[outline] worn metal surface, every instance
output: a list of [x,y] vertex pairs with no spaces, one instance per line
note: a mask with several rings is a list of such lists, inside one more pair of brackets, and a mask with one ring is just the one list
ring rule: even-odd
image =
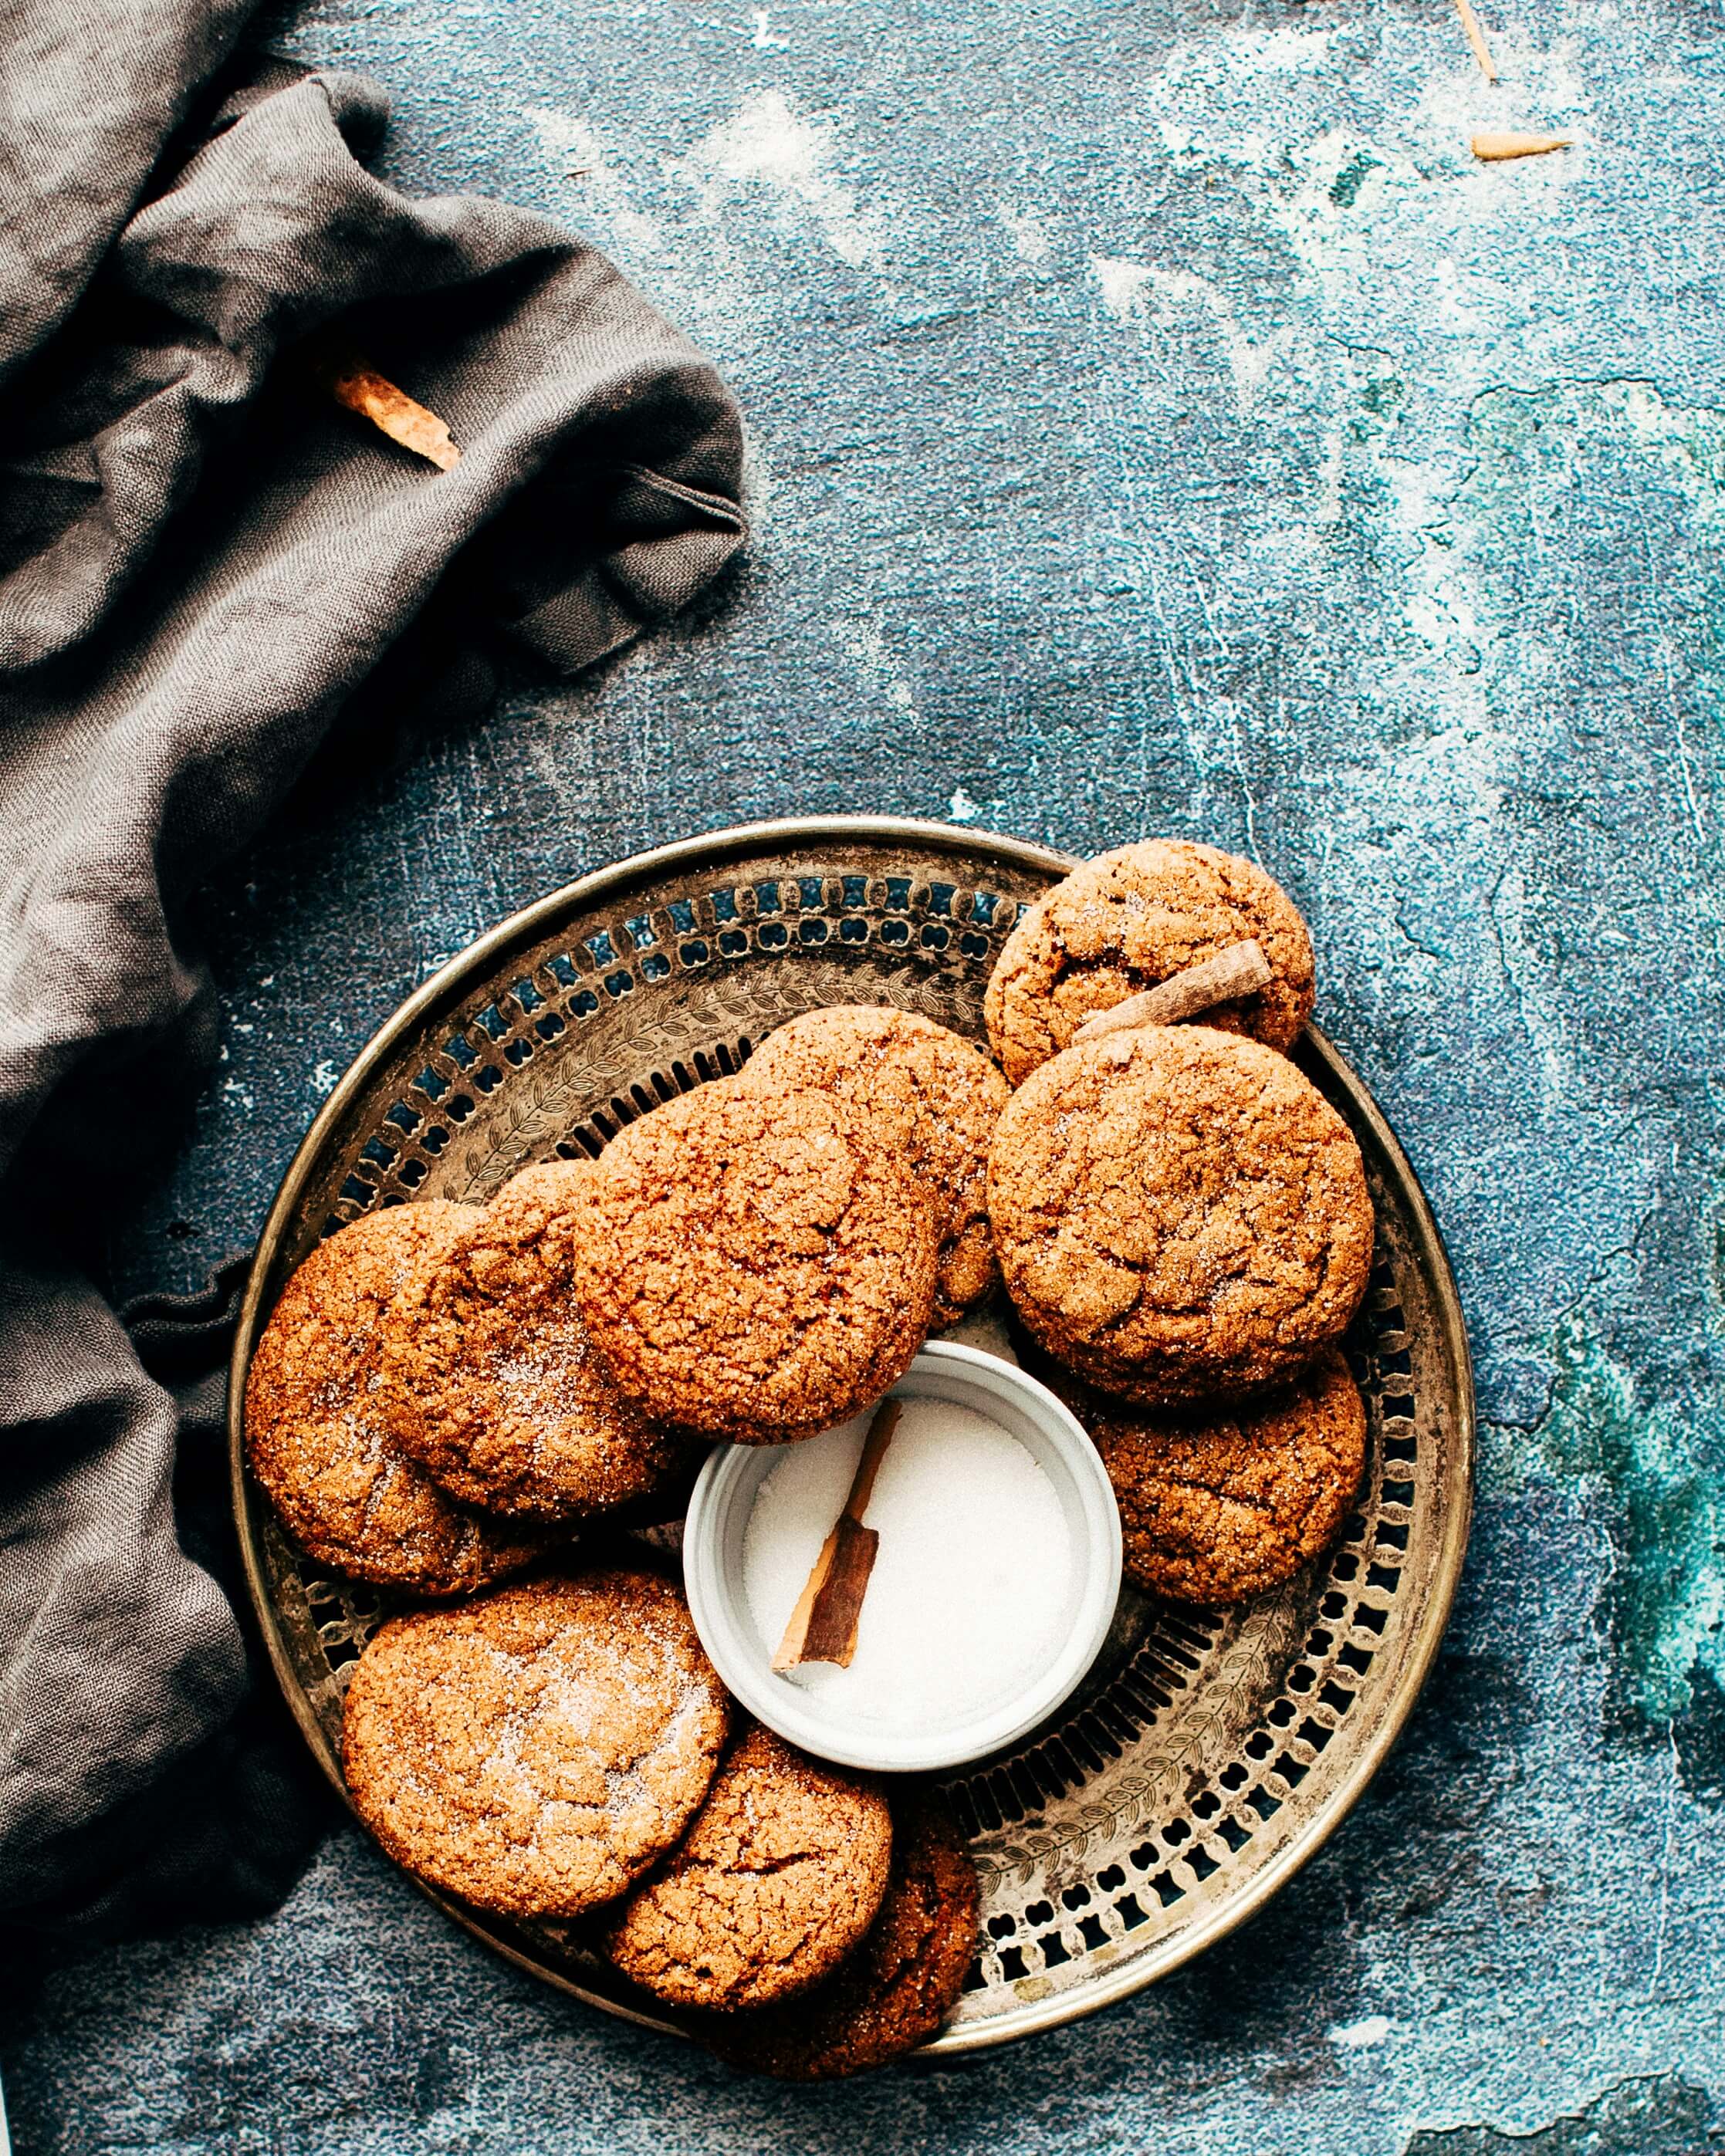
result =
[[[182,1168],[145,1224],[116,1227],[116,1261],[132,1279],[189,1278],[249,1231],[321,1093],[405,987],[513,906],[618,853],[738,816],[864,808],[964,818],[1082,850],[1153,827],[1250,850],[1285,879],[1315,926],[1323,1021],[1397,1123],[1449,1235],[1471,1321],[1486,1422],[1476,1533],[1446,1655],[1400,1751],[1341,1836],[1249,1929],[1132,2005],[1024,2047],[814,2095],[761,2087],[547,1995],[462,1940],[352,1836],[336,1840],[281,1916],[245,1931],[112,1951],[54,1974],[3,2050],[21,2148],[380,2151],[1187,2148],[1208,2156],[1476,2156],[1530,2132],[1536,2156],[1702,2150],[1725,2111],[1725,1412],[1720,1406],[1721,736],[1725,16],[1707,0],[1496,0],[1486,12],[1506,80],[1485,87],[1442,0],[1089,0],[752,7],[731,0],[345,0],[292,25],[297,50],[374,69],[398,94],[397,175],[543,202],[599,236],[727,367],[752,424],[759,536],[742,576],[701,617],[574,690],[517,697],[483,729],[413,745],[385,778],[330,767],[320,797],[211,894],[206,922],[228,1008],[227,1056]],[[1462,138],[1486,124],[1554,126],[1579,137],[1560,157],[1475,169]]]

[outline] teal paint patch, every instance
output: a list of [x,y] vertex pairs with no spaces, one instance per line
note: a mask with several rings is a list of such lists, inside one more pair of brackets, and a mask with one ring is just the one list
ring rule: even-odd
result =
[[1557,1373],[1548,1411],[1530,1439],[1532,1459],[1558,1480],[1594,1479],[1602,1485],[1617,1514],[1613,1530],[1615,1562],[1604,1593],[1615,1662],[1613,1704],[1619,1715],[1645,1732],[1665,1735],[1676,1721],[1706,1717],[1708,1694],[1725,1688],[1725,1413],[1716,1389],[1704,1389],[1682,1404],[1645,1402],[1633,1373],[1615,1359],[1582,1317],[1570,1317],[1559,1328],[1555,1344]]
[[1698,2156],[1712,2143],[1707,2133],[1716,2113],[1709,2092],[1676,2074],[1629,2080],[1606,2091],[1592,2103],[1527,2134],[1506,2133],[1489,2125],[1468,2125],[1445,2131],[1417,2131],[1406,2143],[1402,2156]]
[[1696,1798],[1717,1809],[1725,1801],[1725,1688],[1703,1681],[1694,1686],[1694,1698],[1689,1711],[1673,1720],[1670,1731],[1678,1781]]
[[1329,190],[1330,200],[1343,208],[1352,207],[1366,177],[1371,171],[1381,168],[1381,162],[1361,150],[1338,172]]
[[[1401,378],[1390,373],[1372,376],[1356,392],[1353,408],[1347,416],[1347,433],[1353,442],[1383,454],[1404,414],[1406,403],[1406,386]],[[1348,472],[1348,486],[1356,493],[1368,474],[1374,481],[1374,514],[1380,525],[1389,513],[1381,471],[1373,470],[1368,459],[1363,470],[1356,463]]]

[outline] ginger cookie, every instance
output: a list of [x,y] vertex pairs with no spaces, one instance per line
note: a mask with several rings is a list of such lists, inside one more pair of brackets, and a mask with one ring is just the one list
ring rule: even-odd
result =
[[1037,1066],[1067,1047],[1086,1019],[1241,941],[1256,939],[1274,974],[1262,990],[1204,1013],[1205,1025],[1253,1037],[1279,1050],[1291,1049],[1312,1011],[1314,993],[1313,957],[1306,923],[1279,885],[1253,862],[1206,845],[1177,840],[1147,840],[1103,854],[1077,869],[1028,911],[1007,938],[986,990],[985,1014],[990,1040],[1010,1083],[1019,1086]]
[[854,1953],[824,1984],[791,2000],[749,2013],[703,2018],[696,2033],[727,2063],[786,2080],[808,2082],[849,2076],[882,2065],[932,2037],[955,2006],[975,1948],[979,1908],[978,1879],[967,1846],[942,1799],[926,1788],[893,1794],[893,1858],[880,1912]]
[[949,1029],[915,1014],[875,1006],[849,1005],[818,1009],[791,1021],[770,1035],[744,1067],[744,1087],[771,1094],[789,1088],[819,1091],[870,1112],[928,1186],[936,1207],[939,1249],[934,1327],[942,1330],[983,1299],[999,1281],[986,1207],[987,1159],[994,1126],[1009,1094],[1005,1081],[988,1058]]
[[1356,1502],[1364,1466],[1368,1427],[1363,1402],[1343,1356],[1332,1350],[1286,1388],[1235,1409],[1180,1418],[1155,1417],[1093,1394],[1072,1403],[1102,1457],[1119,1503],[1127,1575],[1147,1590],[1172,1599],[1221,1606],[1254,1596],[1290,1578],[1330,1545]]
[[386,1317],[410,1270],[429,1252],[449,1244],[473,1218],[472,1209],[444,1201],[428,1201],[371,1212],[336,1232],[310,1254],[286,1283],[251,1359],[245,1396],[247,1460],[290,1534],[309,1558],[351,1576],[436,1598],[470,1593],[521,1567],[537,1553],[544,1539],[476,1515],[453,1502],[398,1445],[384,1415],[383,1342]]
[[593,1194],[575,1248],[574,1280],[584,1317],[623,1391],[649,1416],[686,1430],[747,1442],[775,1442],[819,1433],[878,1399],[906,1369],[927,1333],[934,1301],[937,1240],[934,1211],[923,1184],[865,1116],[818,1092],[750,1091],[735,1081],[715,1081],[645,1116],[615,1138],[592,1168]]
[[680,1590],[654,1573],[608,1568],[507,1587],[454,1609],[412,1614],[383,1625],[361,1656],[346,1697],[343,1769],[356,1810],[390,1855],[418,1876],[479,1907],[514,1917],[571,1917],[621,1894],[679,1839],[711,1784],[726,1730],[726,1695],[701,1646]]
[[1341,1337],[1366,1291],[1374,1225],[1359,1149],[1343,1119],[1288,1060],[1257,1043],[1195,1025],[1124,1031],[1070,1049],[1033,1073],[1002,1114],[991,1156],[990,1209],[1007,1287],[1026,1327],[1050,1353],[1101,1391],[1163,1406],[1239,1395],[1288,1378]]
[[754,1727],[745,1736],[721,1769],[683,1843],[661,1871],[631,1896],[603,1938],[605,1954],[630,1979],[674,2006],[725,2011],[755,2008],[808,1989],[831,1973],[870,1928],[886,1889],[891,1848],[891,1820],[886,1798],[867,1784],[813,1762],[765,1728]]
[[470,1209],[459,1231],[425,1252],[387,1317],[386,1379],[398,1441],[454,1497],[518,1521],[575,1521],[648,1497],[675,1477],[687,1461],[687,1445],[647,1421],[618,1391],[583,1323],[571,1285],[573,1247],[582,1230],[591,1164],[557,1162],[523,1170],[484,1209]]

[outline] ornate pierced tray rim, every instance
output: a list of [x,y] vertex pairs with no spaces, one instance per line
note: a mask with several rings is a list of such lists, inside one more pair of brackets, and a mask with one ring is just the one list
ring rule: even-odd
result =
[[[589,873],[517,911],[449,960],[397,1007],[343,1073],[293,1154],[260,1233],[243,1299],[230,1364],[228,1409],[231,1500],[249,1595],[275,1673],[295,1722],[342,1803],[352,1812],[338,1756],[294,1670],[270,1593],[249,1499],[244,1456],[243,1388],[276,1251],[326,1144],[398,1042],[451,994],[487,973],[514,944],[531,945],[548,925],[661,875],[756,853],[830,845],[905,843],[937,851],[999,854],[1020,868],[1062,876],[1076,865],[1076,857],[1019,839],[916,819],[860,816],[769,820],[732,826],[656,847]],[[1132,1994],[1189,1962],[1248,1920],[1321,1849],[1346,1819],[1398,1738],[1424,1686],[1440,1645],[1461,1576],[1471,1522],[1475,1453],[1475,1409],[1471,1362],[1460,1301],[1444,1240],[1412,1166],[1370,1093],[1318,1028],[1308,1026],[1307,1045],[1334,1087],[1346,1096],[1356,1132],[1368,1137],[1408,1209],[1420,1261],[1435,1293],[1455,1414],[1461,1494],[1447,1515],[1417,1650],[1403,1670],[1375,1729],[1321,1811],[1226,1902],[1153,1951],[1097,1974],[1081,1988],[1029,2002],[1010,2020],[950,2028],[911,2057],[926,2059],[991,2047],[1080,2019]],[[465,1905],[416,1879],[419,1890],[459,1926],[519,1969],[602,2011],[662,2033],[686,2035],[677,2022],[593,1990],[522,1950]]]

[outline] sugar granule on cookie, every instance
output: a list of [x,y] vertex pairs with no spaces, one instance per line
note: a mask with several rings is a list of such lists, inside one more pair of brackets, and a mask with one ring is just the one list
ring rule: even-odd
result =
[[387,1396],[398,1441],[442,1486],[463,1502],[524,1521],[579,1521],[646,1498],[673,1482],[689,1462],[688,1445],[644,1417],[619,1391],[582,1318],[571,1282],[574,1253],[588,1202],[588,1164],[557,1162],[523,1170],[416,1266],[385,1321]]
[[864,1115],[815,1091],[758,1092],[732,1081],[711,1083],[645,1116],[616,1137],[593,1168],[593,1199],[574,1251],[573,1276],[583,1315],[622,1390],[653,1419],[687,1430],[748,1442],[778,1442],[828,1429],[881,1396],[908,1367],[929,1330],[936,1288],[937,1223],[924,1184]]
[[470,1593],[526,1565],[543,1547],[543,1538],[469,1510],[451,1499],[402,1448],[388,1424],[382,1363],[387,1316],[417,1263],[455,1240],[474,1217],[472,1208],[429,1199],[368,1213],[323,1240],[286,1282],[251,1358],[245,1394],[246,1460],[294,1541],[312,1559],[353,1577],[435,1598]]
[[356,1810],[391,1856],[418,1876],[480,1907],[515,1917],[574,1916],[621,1894],[679,1839],[710,1788],[726,1730],[726,1697],[701,1645],[680,1591],[655,1573],[613,1568],[508,1587],[452,1609],[417,1613],[386,1624],[360,1656],[345,1700],[344,1773]]
[[1009,1093],[1004,1077],[985,1055],[952,1030],[916,1014],[874,1005],[835,1005],[812,1010],[780,1027],[757,1049],[742,1074],[744,1086],[771,1095],[788,1089],[813,1090],[870,1111],[927,1186],[937,1209],[939,1250],[934,1327],[939,1330],[956,1322],[987,1296],[999,1281],[986,1210],[987,1158],[993,1131]]
[[977,1943],[979,1887],[968,1847],[945,1802],[932,1789],[906,1788],[893,1794],[893,1855],[886,1891],[876,1919],[851,1955],[824,1984],[795,1999],[747,2013],[702,2017],[696,2031],[717,2055],[736,2066],[788,2080],[809,2082],[845,2077],[882,2066],[934,2036],[956,2005]]
[[891,1849],[891,1820],[885,1797],[870,1784],[813,1761],[764,1728],[753,1727],[724,1763],[683,1843],[660,1871],[631,1895],[603,1935],[603,1952],[633,1981],[671,2005],[720,2011],[752,2010],[805,1990],[830,1974],[867,1932],[886,1892]]
[[1185,841],[1150,839],[1115,850],[1082,865],[1028,910],[1006,940],[985,992],[985,1016],[991,1042],[1009,1081],[1018,1086],[1042,1063],[1067,1047],[1086,1020],[1245,940],[1259,943],[1272,976],[1259,991],[1206,1010],[1203,1023],[1214,1029],[1240,1033],[1282,1051],[1292,1047],[1313,1007],[1314,977],[1311,940],[1300,913],[1277,883],[1253,862],[1212,847]]
[[1289,1060],[1255,1042],[1195,1025],[1113,1034],[1070,1049],[1033,1073],[1002,1115],[990,1159],[990,1209],[1007,1287],[1025,1325],[1049,1353],[1101,1390],[1155,1404],[1238,1396],[1288,1378],[1340,1338],[1365,1291],[1373,1244],[1373,1219],[1359,1149],[1342,1117]]

